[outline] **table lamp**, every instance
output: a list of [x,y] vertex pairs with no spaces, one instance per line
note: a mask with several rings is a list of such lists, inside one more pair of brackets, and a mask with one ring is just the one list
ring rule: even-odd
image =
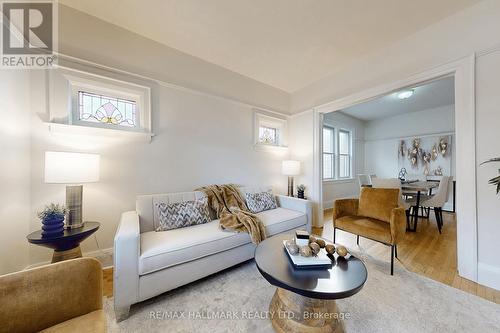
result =
[[293,196],[294,178],[292,177],[300,174],[300,161],[290,160],[284,160],[282,163],[282,174],[288,176],[288,196]]
[[69,211],[66,223],[66,229],[73,229],[83,226],[82,213],[82,200],[83,188],[82,183],[95,182],[99,181],[99,174],[100,156],[96,154],[79,153],[59,152],[45,151],[45,183],[72,184],[66,186],[66,206]]

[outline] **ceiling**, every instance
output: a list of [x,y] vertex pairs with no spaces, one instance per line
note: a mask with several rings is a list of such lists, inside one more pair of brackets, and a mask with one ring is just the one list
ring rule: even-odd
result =
[[342,110],[341,112],[348,115],[365,121],[369,121],[394,116],[400,114],[415,112],[444,106],[454,104],[454,77],[448,77],[419,86],[411,88],[414,89],[414,95],[407,99],[399,99],[397,95],[400,91]]
[[480,0],[302,0],[153,0],[146,1],[130,0],[59,0],[64,4],[189,54],[256,80],[291,93],[333,73],[355,59],[398,40],[473,4]]

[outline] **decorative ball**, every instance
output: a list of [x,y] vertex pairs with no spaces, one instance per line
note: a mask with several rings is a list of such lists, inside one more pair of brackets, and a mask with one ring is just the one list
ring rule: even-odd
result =
[[320,248],[324,248],[326,244],[326,242],[325,241],[321,239],[317,239],[316,242],[320,247]]
[[313,255],[317,255],[318,254],[320,250],[320,246],[315,242],[313,242],[309,244],[310,249],[311,248]]
[[347,249],[343,246],[341,245],[336,248],[336,250],[337,254],[342,257],[345,257],[348,253]]
[[310,247],[308,246],[301,246],[299,250],[300,255],[304,257],[308,257],[312,256],[312,251]]
[[332,244],[327,244],[326,246],[325,244],[325,248],[327,252],[327,253],[333,255],[335,252],[335,246]]
[[309,243],[312,243],[317,241],[317,239],[313,236],[311,235],[309,238]]
[[293,241],[289,241],[289,240],[285,242],[285,245],[289,252],[293,255],[297,255],[299,252],[299,246]]

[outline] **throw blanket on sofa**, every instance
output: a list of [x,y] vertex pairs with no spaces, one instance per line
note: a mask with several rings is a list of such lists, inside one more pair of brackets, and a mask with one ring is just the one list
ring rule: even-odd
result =
[[220,225],[222,229],[227,229],[239,232],[248,232],[253,243],[257,244],[266,238],[264,225],[257,217],[249,211],[236,185],[230,184],[225,185],[211,185],[197,189],[197,191],[203,191],[208,197],[208,204],[216,213],[220,221]]

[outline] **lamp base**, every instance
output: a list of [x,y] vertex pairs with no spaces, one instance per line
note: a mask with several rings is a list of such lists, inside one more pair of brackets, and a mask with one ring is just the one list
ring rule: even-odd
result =
[[294,195],[293,192],[294,182],[294,178],[291,176],[289,176],[288,179],[288,193],[287,195],[291,197],[295,196]]
[[66,186],[66,206],[69,212],[66,219],[65,228],[68,229],[72,229],[79,228],[83,226],[82,213],[82,201],[83,185],[78,185],[76,186]]

